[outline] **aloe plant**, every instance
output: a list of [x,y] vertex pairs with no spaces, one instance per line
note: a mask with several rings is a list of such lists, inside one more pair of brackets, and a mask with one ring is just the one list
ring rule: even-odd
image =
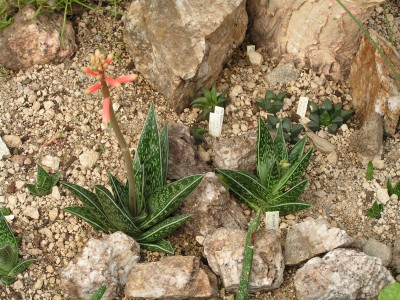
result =
[[277,117],[273,115],[269,115],[267,119],[267,121],[266,125],[270,132],[276,132],[276,127],[281,121],[282,125],[283,133],[285,140],[285,141],[289,142],[293,144],[297,143],[300,139],[299,135],[303,130],[304,129],[303,125],[299,124],[293,124],[290,119],[291,118],[286,117],[284,118],[280,121]]
[[304,151],[306,140],[306,136],[298,142],[288,151],[283,133],[282,126],[278,127],[275,139],[272,139],[271,135],[266,125],[263,120],[259,118],[257,146],[256,157],[257,155],[257,177],[247,172],[223,169],[217,169],[218,175],[222,182],[243,201],[250,207],[256,211],[260,209],[264,211],[279,211],[283,214],[292,213],[310,207],[310,204],[298,200],[308,182],[307,179],[301,181],[300,177],[306,169],[312,154],[312,149],[308,150],[304,155]]
[[200,108],[201,112],[198,118],[198,121],[204,120],[208,118],[210,112],[214,111],[215,106],[224,106],[224,105],[226,101],[225,96],[226,98],[226,93],[225,91],[217,95],[215,82],[211,90],[209,90],[205,88],[202,89],[203,97],[200,97],[196,99],[191,102],[191,106],[194,108]]
[[315,132],[320,130],[322,126],[326,126],[330,133],[335,134],[342,124],[346,123],[354,114],[353,110],[342,110],[343,104],[341,103],[333,104],[329,99],[325,99],[321,106],[319,106],[315,103],[311,101],[309,103],[311,113],[309,117],[311,121],[307,124],[310,129]]
[[283,101],[287,93],[284,91],[277,94],[270,90],[267,90],[264,98],[260,98],[256,100],[256,103],[264,110],[270,113],[275,114],[281,110],[283,106]]
[[20,260],[18,259],[19,253],[17,239],[13,234],[11,229],[8,224],[2,212],[0,210],[0,280],[5,284],[10,284],[14,281],[16,276],[22,272],[30,265],[35,262],[35,259],[26,259]]
[[27,187],[30,193],[34,195],[39,197],[50,194],[52,192],[52,188],[56,185],[59,180],[61,176],[61,172],[57,172],[55,175],[51,175],[44,170],[43,167],[38,164],[37,167],[37,177],[36,184],[27,184]]
[[133,162],[134,178],[135,185],[134,189],[137,201],[136,214],[133,214],[129,207],[129,180],[124,184],[111,174],[109,176],[109,181],[113,192],[101,185],[95,185],[95,193],[77,185],[66,182],[61,183],[82,202],[85,206],[75,206],[63,208],[68,212],[80,217],[95,228],[107,233],[109,232],[122,231],[134,238],[143,248],[154,251],[160,251],[173,254],[173,250],[170,244],[164,239],[175,230],[186,222],[191,216],[187,214],[174,216],[170,216],[181,204],[184,200],[198,185],[202,179],[203,175],[194,175],[166,185],[168,158],[168,130],[167,125],[159,132],[153,104],[146,119]]

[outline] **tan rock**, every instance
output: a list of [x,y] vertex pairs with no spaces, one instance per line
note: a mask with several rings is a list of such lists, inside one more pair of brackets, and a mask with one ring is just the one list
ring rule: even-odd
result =
[[60,31],[62,27],[63,16],[53,13],[46,13],[36,14],[36,10],[32,5],[27,5],[19,12],[14,17],[14,22],[9,26],[0,31],[0,47],[3,51],[0,51],[0,64],[15,71],[28,68],[36,64],[59,63],[72,55],[75,49],[75,34],[72,25],[69,21],[66,22],[62,39]]
[[[366,38],[364,38],[361,45],[358,53],[352,65],[349,79],[353,101],[357,116],[364,125],[375,111],[383,117],[384,132],[389,135],[394,135],[400,116],[400,83],[396,80],[391,71],[371,42]],[[384,39],[371,29],[371,35],[381,48],[398,73],[400,74],[400,53],[391,47],[390,43]]]
[[[324,0],[309,1],[305,0],[290,0],[286,1],[276,0],[248,0],[247,9],[249,16],[249,31],[251,41],[258,47],[265,47],[271,59],[279,61],[295,61],[297,67],[310,67],[318,73],[330,74],[337,79],[345,78],[349,73],[352,60],[358,48],[362,34],[355,23],[347,15],[343,15],[339,20],[335,20],[334,16],[343,10],[334,0],[332,8],[329,8],[328,1]],[[357,10],[363,12],[356,16],[362,21],[368,18],[374,7],[385,0],[357,0]],[[344,1],[346,5],[350,4]]]
[[178,110],[185,108],[194,95],[203,87],[210,88],[218,76],[224,64],[230,57],[234,48],[238,47],[244,39],[248,20],[244,0],[185,0],[179,1],[140,0],[133,1],[126,16],[125,31],[124,39],[128,49],[131,53],[137,69],[155,89],[163,94],[172,101],[171,106]]

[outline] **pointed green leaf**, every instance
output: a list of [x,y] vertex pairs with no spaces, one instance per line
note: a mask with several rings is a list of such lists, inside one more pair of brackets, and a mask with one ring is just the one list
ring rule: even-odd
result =
[[334,134],[336,133],[338,129],[338,125],[336,124],[330,124],[327,128],[329,133]]
[[218,176],[225,185],[250,207],[256,210],[261,206],[266,204],[264,203],[268,198],[268,192],[264,186],[260,183],[256,177],[246,172],[223,169],[217,169]]
[[211,94],[211,90],[205,89],[207,88],[202,88],[202,91],[203,95],[207,100],[212,98]]
[[15,281],[15,277],[9,276],[2,276],[1,278],[1,282],[2,282],[6,285],[8,285],[14,282]]
[[369,161],[367,168],[365,179],[368,181],[372,180],[374,176],[374,170],[372,161]]
[[311,207],[312,206],[308,203],[301,201],[292,201],[294,202],[278,203],[274,204],[263,207],[263,211],[278,211],[283,215],[285,215],[300,211],[301,210]]
[[217,102],[216,84],[214,83],[211,90],[211,98],[213,106],[215,106],[215,105]]
[[331,123],[331,118],[328,112],[329,111],[323,110],[320,115],[319,121],[321,125],[326,126],[330,125]]
[[191,102],[191,106],[194,108],[196,107],[200,108],[204,108],[203,107],[208,105],[207,99],[205,97],[202,97],[198,98]]
[[279,101],[283,101],[287,93],[284,91],[282,92],[280,92],[276,97]]
[[399,199],[400,197],[400,179],[395,186],[393,190],[393,193],[397,195]]
[[318,113],[319,109],[319,106],[315,103],[311,101],[309,103],[310,111],[312,114],[317,113]]
[[192,216],[188,214],[183,214],[185,215],[180,215],[168,218],[161,222],[144,233],[140,236],[136,238],[136,241],[150,243],[158,241],[170,235],[174,231],[185,223]]
[[126,186],[110,173],[109,174],[109,180],[115,200],[120,207],[122,207],[129,215],[129,186]]
[[140,163],[144,166],[145,179],[144,192],[144,199],[148,199],[153,192],[163,186],[163,177],[165,173],[163,169],[161,147],[156,116],[153,103],[152,104],[145,122],[138,145],[137,150],[140,159]]
[[13,248],[9,245],[3,245],[0,249],[0,275],[8,275],[8,274],[13,267],[17,262],[18,257],[18,253],[13,253]]
[[94,216],[89,208],[80,206],[72,206],[68,207],[64,207],[63,210],[72,214],[82,219],[96,229],[104,232],[107,233],[114,231],[114,226],[110,227],[112,228],[106,226]]
[[81,186],[66,182],[62,182],[62,185],[65,187],[84,204],[84,206],[88,208],[93,216],[102,224],[101,228],[106,228],[110,230],[116,229],[111,223],[102,208],[98,200],[97,195],[82,187]]
[[379,293],[378,300],[399,300],[400,290],[400,283],[398,282],[393,282],[395,283],[388,284],[382,289],[381,289]]
[[103,210],[107,216],[110,222],[119,230],[125,233],[136,236],[142,233],[140,231],[133,222],[130,216],[126,213],[124,209],[118,206],[114,200],[112,195],[110,191],[106,188],[100,185],[95,185],[95,191]]
[[340,113],[340,115],[343,119],[344,123],[345,122],[351,118],[353,116],[354,112],[353,110],[342,110]]
[[[277,130],[277,133],[274,140],[273,145],[274,150],[275,154],[274,155],[277,162],[279,162],[283,160],[287,161],[288,159],[288,153],[286,144],[285,139],[283,135],[283,123],[281,122]],[[262,147],[262,146],[263,145],[259,146]]]
[[172,183],[159,189],[152,194],[148,201],[150,214],[146,219],[139,227],[142,229],[147,229],[157,224],[163,220],[177,209],[182,203],[185,199],[200,183],[204,175],[194,175],[182,179]]
[[16,276],[21,273],[28,267],[37,260],[33,259],[25,259],[20,261],[19,261],[10,272],[8,275],[8,276],[12,276],[12,277]]
[[267,90],[265,95],[265,99],[269,100],[273,100],[276,96],[274,92],[270,90]]
[[146,206],[144,197],[145,177],[144,171],[144,167],[145,166],[140,163],[140,159],[138,153],[136,152],[134,159],[133,164],[135,183],[136,201],[138,214],[139,216],[142,212],[142,211],[146,210]]
[[161,252],[165,252],[165,253],[173,255],[174,254],[174,250],[173,249],[169,242],[165,240],[162,240],[157,242],[151,243],[142,243],[144,242],[139,243],[141,247],[142,248],[150,251]]
[[321,106],[321,109],[324,110],[329,111],[333,108],[333,104],[332,101],[328,100],[330,99],[325,99]]
[[14,260],[18,258],[18,246],[15,238],[10,227],[7,222],[2,213],[1,211],[0,214],[0,247],[5,247],[3,246],[9,245],[10,246],[12,250],[11,249],[12,256]]
[[256,156],[257,162],[257,173],[260,179],[261,183],[265,186],[268,181],[268,179],[270,172],[270,168],[272,167],[271,160],[274,160],[275,151],[274,151],[272,138],[266,125],[260,116],[259,121]]
[[274,188],[272,193],[275,194],[290,186],[293,183],[303,174],[307,167],[312,154],[312,149],[310,149],[301,159],[291,165],[289,168],[277,183]]
[[270,200],[268,201],[268,205],[271,205],[279,203],[287,203],[297,201],[300,196],[303,192],[308,182],[308,180],[303,180],[295,185],[287,191],[276,196]]
[[387,182],[387,186],[388,194],[390,197],[393,193],[394,195],[394,189],[390,178],[388,178]]
[[38,164],[37,167],[38,171],[37,172],[37,179],[36,188],[40,196],[47,195],[51,193],[52,189],[52,187],[56,185],[61,176],[61,172],[58,172],[53,176],[49,174]]
[[28,184],[26,185],[28,190],[32,195],[40,197],[41,196],[42,196],[39,192],[36,187],[36,185],[32,184]]
[[107,288],[107,286],[106,285],[102,285],[91,297],[90,300],[100,300],[104,294]]
[[367,214],[368,217],[371,218],[379,219],[381,217],[381,213],[382,213],[384,209],[384,205],[382,204],[380,204],[376,201],[375,201],[372,206],[372,207],[368,209]]
[[161,153],[162,171],[163,169],[162,180],[162,184],[165,185],[167,179],[168,161],[169,146],[168,131],[168,126],[169,125],[165,124],[163,129],[161,132],[160,137]]

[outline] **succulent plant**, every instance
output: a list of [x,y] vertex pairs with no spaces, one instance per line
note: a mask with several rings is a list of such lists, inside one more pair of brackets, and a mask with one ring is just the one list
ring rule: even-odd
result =
[[302,132],[304,128],[303,125],[299,124],[293,124],[290,119],[291,118],[286,117],[284,118],[280,121],[276,116],[270,115],[269,115],[267,119],[267,121],[266,125],[270,132],[276,132],[276,128],[277,126],[280,122],[282,123],[283,133],[286,142],[291,142],[289,143],[293,144],[297,143],[300,139],[299,136],[301,132]]
[[118,231],[124,232],[135,239],[143,248],[154,251],[161,251],[172,254],[174,249],[164,238],[185,223],[192,216],[187,214],[171,216],[191,192],[195,189],[202,179],[203,175],[193,175],[166,185],[168,158],[168,131],[167,126],[159,133],[153,104],[146,119],[133,162],[135,189],[137,204],[137,214],[133,215],[129,205],[129,183],[124,184],[110,173],[109,178],[112,192],[102,185],[95,185],[95,193],[77,185],[66,182],[61,183],[70,191],[85,205],[65,207],[64,210],[81,218],[97,229],[107,233]]
[[298,142],[289,150],[288,149],[283,134],[282,125],[278,127],[277,133],[275,139],[272,138],[267,126],[261,118],[259,118],[259,123],[257,145],[257,176],[246,172],[223,169],[217,169],[218,176],[225,185],[252,209],[266,211],[279,211],[284,214],[295,212],[310,207],[310,204],[297,200],[304,190],[308,180],[301,180],[301,177],[307,166],[312,154],[312,148],[303,154],[306,141],[306,136]]
[[196,99],[191,102],[191,106],[194,108],[200,108],[201,112],[198,118],[198,122],[204,120],[208,118],[210,112],[214,111],[215,106],[224,106],[224,105],[226,101],[226,93],[225,91],[217,95],[215,82],[213,86],[210,91],[209,89],[204,88],[202,89],[203,97],[200,97]]
[[267,90],[264,98],[260,98],[256,100],[256,102],[261,108],[269,113],[275,114],[281,110],[283,106],[283,101],[287,93],[285,92],[280,92],[279,94],[275,94],[272,90]]
[[207,129],[195,128],[190,127],[189,130],[190,134],[193,138],[196,145],[199,145],[205,142],[204,134],[208,133],[208,131]]
[[341,103],[333,104],[329,99],[325,99],[321,106],[319,106],[315,103],[311,101],[309,103],[310,110],[311,112],[309,117],[311,121],[307,124],[310,129],[315,132],[320,130],[322,126],[327,126],[329,133],[335,134],[342,124],[346,123],[354,114],[353,110],[342,110],[343,104]]
[[370,218],[379,219],[381,217],[381,213],[382,213],[384,209],[384,205],[383,204],[379,204],[376,200],[370,208],[369,208],[367,212],[367,216]]
[[32,195],[41,197],[42,196],[50,194],[52,192],[52,188],[56,185],[59,180],[61,176],[61,172],[57,172],[55,175],[51,175],[44,170],[43,167],[38,164],[37,167],[37,180],[36,184],[27,184],[27,187],[29,191]]
[[399,200],[400,200],[400,179],[393,187],[390,177],[387,182],[387,187],[389,196],[396,194],[397,195]]
[[13,235],[12,231],[7,222],[1,211],[0,212],[0,280],[5,284],[10,284],[14,281],[16,276],[22,272],[30,265],[35,262],[35,259],[27,259],[19,260],[18,258],[19,254],[17,238]]

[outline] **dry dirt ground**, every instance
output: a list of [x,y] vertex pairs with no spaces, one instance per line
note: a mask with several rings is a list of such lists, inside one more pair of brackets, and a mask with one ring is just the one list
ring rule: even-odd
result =
[[[111,13],[103,11],[83,13],[73,20],[77,35],[78,50],[72,59],[58,65],[37,66],[23,72],[16,73],[10,72],[0,79],[0,135],[11,134],[19,136],[23,142],[21,147],[13,150],[12,157],[0,161],[0,206],[9,207],[15,217],[11,224],[14,233],[22,238],[21,256],[37,258],[37,262],[17,278],[16,282],[8,287],[0,286],[0,299],[66,299],[64,292],[60,287],[59,271],[81,251],[88,239],[103,236],[76,218],[62,211],[63,207],[79,203],[64,189],[59,187],[59,193],[36,199],[28,193],[25,184],[35,182],[36,166],[47,155],[59,158],[63,180],[90,187],[97,183],[106,184],[108,171],[124,179],[123,160],[111,130],[101,126],[102,101],[99,94],[87,96],[83,91],[94,82],[79,70],[88,64],[88,54],[99,48],[116,54],[115,63],[111,69],[111,76],[117,76],[135,72],[134,66],[123,44],[123,18],[117,21]],[[366,217],[366,211],[376,199],[376,189],[385,186],[388,177],[397,182],[400,178],[400,161],[399,134],[385,140],[381,159],[384,165],[381,170],[376,170],[372,181],[365,181],[366,166],[349,147],[352,132],[358,127],[353,119],[346,130],[340,130],[336,136],[323,131],[319,134],[337,146],[336,156],[323,154],[316,151],[305,175],[311,180],[302,198],[314,205],[311,209],[283,218],[281,226],[284,235],[288,227],[309,217],[324,217],[337,226],[360,238],[375,238],[390,246],[400,229],[400,214],[397,202],[393,201],[387,205],[381,219],[377,220]],[[257,119],[261,112],[255,104],[256,98],[263,97],[267,88],[277,91],[287,90],[290,96],[286,101],[282,115],[291,115],[296,108],[299,96],[308,96],[311,100],[321,102],[326,98],[351,106],[351,99],[346,82],[336,82],[307,70],[302,70],[300,79],[287,85],[270,86],[265,82],[264,75],[275,67],[267,58],[261,67],[251,65],[243,51],[245,44],[226,65],[217,83],[219,91],[228,88],[228,94],[236,86],[241,86],[244,92],[230,99],[223,129],[223,135],[230,136],[257,131]],[[160,122],[182,122],[188,125],[193,124],[198,112],[189,108],[179,116],[171,110],[167,101],[147,84],[140,74],[137,81],[112,92],[113,101],[119,105],[118,117],[131,149],[135,149],[150,103],[154,103]],[[169,238],[178,254],[201,256],[201,246],[191,237],[180,230]],[[295,299],[293,281],[296,267],[286,268],[284,285],[276,291],[255,295],[253,299]],[[83,169],[77,159],[87,149],[98,151],[100,156],[94,168],[90,170]],[[159,259],[165,255],[143,251],[142,256],[144,260],[151,261]],[[377,12],[371,25],[382,29],[383,21],[382,12]],[[48,146],[42,145],[57,134],[62,136]],[[399,18],[399,9],[392,4],[392,15]],[[221,298],[233,299],[227,295],[221,287]],[[31,212],[38,210],[39,218],[33,218]],[[204,122],[196,126],[206,128]]]

